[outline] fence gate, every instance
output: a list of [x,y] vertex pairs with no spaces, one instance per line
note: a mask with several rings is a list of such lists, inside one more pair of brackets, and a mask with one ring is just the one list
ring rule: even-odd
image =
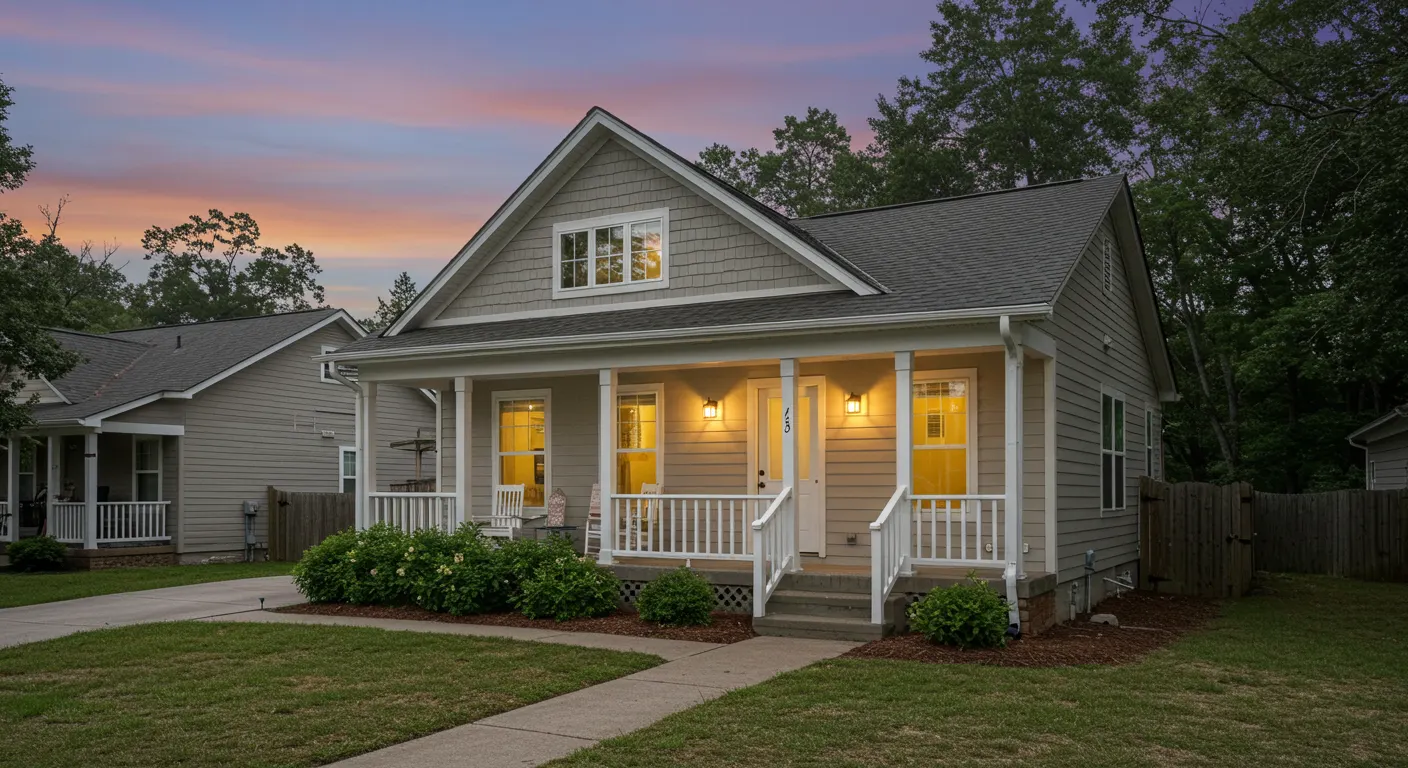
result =
[[1165,484],[1144,476],[1140,482],[1140,542],[1142,587],[1163,592],[1220,598],[1241,596],[1249,590],[1253,576],[1254,492],[1248,483],[1225,486],[1197,483]]
[[269,560],[290,562],[299,560],[305,550],[319,543],[332,534],[352,527],[355,522],[355,495],[350,493],[323,493],[287,492],[269,486],[267,490],[269,531]]

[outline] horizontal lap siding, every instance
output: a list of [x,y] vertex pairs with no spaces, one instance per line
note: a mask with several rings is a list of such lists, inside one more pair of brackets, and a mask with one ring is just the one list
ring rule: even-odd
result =
[[[1157,404],[1151,369],[1134,310],[1127,276],[1117,246],[1113,258],[1113,291],[1106,293],[1103,284],[1102,238],[1114,236],[1108,217],[1075,269],[1057,303],[1052,321],[1044,328],[1057,340],[1058,566],[1062,582],[1084,575],[1084,551],[1095,549],[1097,570],[1127,564],[1138,558],[1138,477],[1145,474],[1144,434],[1146,403]],[[1126,427],[1126,510],[1121,513],[1102,513],[1100,501],[1100,402],[1102,385],[1121,391],[1127,399]],[[1105,334],[1113,340],[1108,352],[1102,347]]]
[[[290,491],[333,492],[340,488],[340,447],[354,445],[354,395],[348,387],[320,381],[319,366],[311,360],[323,344],[341,346],[352,337],[334,324],[209,388],[187,404],[185,412],[185,507],[183,552],[235,550],[243,546],[242,500],[263,501],[268,484]],[[379,489],[385,490],[389,483],[414,477],[413,453],[390,449],[390,441],[413,438],[419,426],[425,436],[433,435],[433,404],[415,389],[382,385],[378,390],[377,471]],[[259,541],[266,541],[266,512],[261,512],[257,525]],[[433,473],[433,457],[427,457],[425,475]],[[322,438],[322,430],[333,430],[335,437]]]
[[[609,140],[537,213],[442,312],[440,319],[559,308],[690,297],[729,292],[825,285],[827,281],[624,146]],[[600,296],[553,299],[552,227],[556,223],[658,208],[670,209],[668,246],[670,288]]]
[[1367,459],[1374,462],[1373,490],[1388,490],[1408,488],[1408,431],[1369,444]]

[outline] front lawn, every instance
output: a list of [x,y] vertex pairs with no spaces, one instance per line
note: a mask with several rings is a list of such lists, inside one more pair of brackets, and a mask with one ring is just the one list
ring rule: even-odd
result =
[[645,669],[660,662],[657,657],[540,643],[347,627],[182,622],[89,632],[0,651],[0,729],[6,734],[0,764],[61,768],[74,766],[135,767],[314,766],[390,745]]
[[0,608],[20,606],[115,593],[256,577],[287,575],[291,570],[293,563],[269,562],[189,565],[30,574],[0,568]]
[[601,744],[552,764],[562,766],[843,766],[1018,765],[1066,766],[1223,765],[1327,766],[1408,765],[1408,585],[1378,584],[1319,577],[1277,576],[1269,584],[1274,593],[1231,602],[1214,626],[1130,666],[1032,669],[845,659],[821,663],[669,717],[649,728]]

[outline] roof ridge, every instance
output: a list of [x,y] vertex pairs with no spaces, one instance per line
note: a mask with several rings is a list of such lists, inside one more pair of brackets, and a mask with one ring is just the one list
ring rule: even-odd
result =
[[835,217],[861,213],[904,208],[992,196],[1025,191],[1090,182],[1125,176],[1122,172],[1100,176],[1085,177],[983,191],[937,198],[844,210],[791,219],[793,222]]
[[247,316],[181,323],[163,324],[123,329],[103,335],[110,337],[115,334],[174,328],[180,328],[228,322],[245,321],[300,314],[306,314],[320,312],[336,312],[341,310],[336,307],[320,307],[300,310],[293,310],[285,312],[278,312]]

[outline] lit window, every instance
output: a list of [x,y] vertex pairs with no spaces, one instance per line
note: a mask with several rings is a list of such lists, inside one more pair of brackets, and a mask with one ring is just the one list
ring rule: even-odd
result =
[[553,231],[556,271],[555,296],[633,288],[663,287],[667,281],[667,246],[668,210],[660,209],[651,211],[554,225]]
[[1124,510],[1126,503],[1125,450],[1125,418],[1126,404],[1122,394],[1104,392],[1101,397],[1102,509],[1106,511]]
[[524,507],[544,508],[549,480],[548,453],[549,436],[548,397],[545,392],[527,393],[494,393],[495,439],[495,485],[524,485]]
[[640,494],[644,484],[657,484],[661,482],[662,471],[659,447],[661,416],[661,399],[659,385],[651,385],[634,391],[624,391],[618,394],[617,423],[617,492],[624,494]]
[[919,495],[961,495],[969,492],[970,421],[972,398],[972,378],[956,378],[946,377],[917,381],[912,384],[913,401],[912,459],[913,493]]
[[354,493],[356,489],[357,469],[357,451],[355,447],[345,446],[340,449],[340,490],[344,493]]
[[160,437],[136,437],[134,447],[135,501],[161,501],[161,449],[162,441]]

